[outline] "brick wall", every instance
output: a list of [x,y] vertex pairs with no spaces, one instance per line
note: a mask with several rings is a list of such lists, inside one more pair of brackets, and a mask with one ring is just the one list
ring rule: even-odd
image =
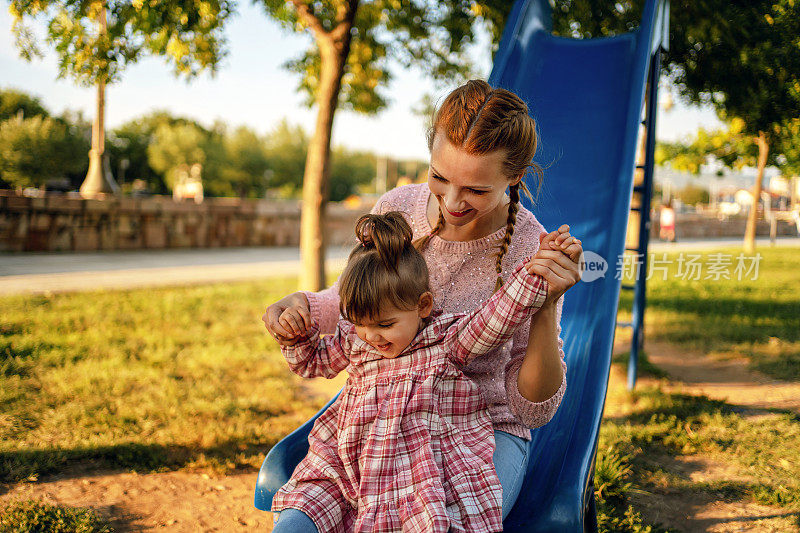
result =
[[[229,198],[208,198],[201,204],[174,202],[171,197],[129,198],[111,198],[100,200],[87,200],[56,195],[34,198],[21,196],[12,191],[0,190],[0,251],[76,251],[251,246],[291,246],[299,244],[300,222],[299,202],[293,201],[245,200]],[[325,227],[327,242],[334,245],[354,243],[353,230],[356,219],[372,206],[366,204],[354,210],[335,203],[328,205]]]
[[[244,200],[229,198],[208,198],[200,205],[189,202],[175,203],[171,197],[129,198],[112,198],[101,200],[87,200],[56,195],[34,198],[21,196],[12,191],[0,190],[0,251],[77,251],[250,246],[293,246],[299,243],[300,214],[299,203],[294,201]],[[735,217],[722,221],[697,214],[678,214],[676,221],[677,239],[739,237],[744,235],[745,217]],[[353,230],[356,219],[372,205],[363,205],[357,209],[350,209],[341,204],[331,203],[328,207],[325,228],[329,245],[353,244]],[[796,227],[792,222],[778,221],[777,235],[797,235]],[[769,236],[769,223],[762,219],[758,225],[758,236]],[[658,219],[656,215],[651,224],[651,238],[658,238]]]
[[[675,223],[676,239],[731,238],[743,238],[747,219],[746,215],[740,215],[723,220],[710,216],[694,213],[677,213]],[[797,236],[797,229],[794,221],[778,220],[776,228],[776,236]],[[757,223],[756,234],[760,237],[768,237],[770,233],[770,222],[762,218]],[[659,235],[659,226],[658,213],[651,222],[651,238],[657,239]]]

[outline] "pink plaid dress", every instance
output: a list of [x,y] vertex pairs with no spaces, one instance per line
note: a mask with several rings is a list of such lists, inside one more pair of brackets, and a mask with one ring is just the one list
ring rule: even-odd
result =
[[350,376],[337,400],[317,419],[309,435],[309,452],[273,499],[272,512],[293,508],[306,512],[321,533],[382,532],[427,533],[502,531],[502,490],[493,465],[494,433],[486,405],[476,385],[460,371],[461,365],[505,343],[519,326],[544,304],[548,283],[539,276],[532,276],[520,265],[501,290],[474,312],[464,315],[438,314],[431,318],[399,357],[387,359],[356,335],[353,324],[341,319],[334,334],[321,338],[315,330],[306,340],[282,350],[292,370],[305,377],[323,376],[331,378],[346,368]]

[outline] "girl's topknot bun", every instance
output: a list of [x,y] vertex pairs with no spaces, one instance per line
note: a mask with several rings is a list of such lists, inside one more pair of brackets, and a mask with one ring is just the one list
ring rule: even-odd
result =
[[392,269],[396,270],[400,257],[412,244],[413,232],[401,213],[396,211],[392,211],[382,215],[369,214],[361,216],[356,224],[355,233],[362,246],[365,250],[375,249],[383,263]]
[[388,304],[399,309],[410,310],[417,308],[421,295],[429,291],[429,273],[423,256],[412,244],[413,232],[401,213],[395,211],[380,215],[370,214],[362,216],[357,222],[355,232],[360,242],[351,253],[344,271],[339,279],[340,311],[346,319],[356,324],[365,319],[373,319],[378,317],[384,304]]

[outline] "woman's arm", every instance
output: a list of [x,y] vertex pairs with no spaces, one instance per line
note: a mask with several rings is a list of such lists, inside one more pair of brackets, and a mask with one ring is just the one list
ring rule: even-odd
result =
[[544,402],[555,395],[564,380],[564,367],[559,344],[556,304],[548,304],[540,309],[532,318],[525,356],[519,369],[517,380],[518,390],[523,397],[531,402],[537,403]]
[[[559,389],[564,378],[564,371],[562,367],[562,352],[559,339],[560,301],[567,290],[578,282],[580,278],[579,258],[582,252],[581,242],[565,232],[552,243],[547,243],[540,234],[540,239],[546,246],[540,248],[533,260],[532,271],[540,275],[548,281],[550,290],[542,308],[532,319],[525,357],[520,367],[517,382],[521,395],[530,401],[541,402],[553,396]],[[562,226],[559,231],[568,230],[568,226]]]
[[[555,392],[549,396],[543,392],[539,394],[535,389],[545,381],[554,380],[552,376],[546,379],[540,380],[544,376],[535,369],[537,376],[528,382],[524,381],[531,377],[531,367],[526,367],[526,372],[520,373],[523,363],[539,357],[537,344],[540,340],[537,335],[542,334],[539,328],[549,323],[551,318],[543,314],[536,326],[532,320],[528,327],[521,327],[514,336],[511,353],[511,359],[506,368],[506,379],[505,386],[509,407],[520,423],[530,428],[540,427],[549,422],[555,414],[560,404],[566,389],[566,366],[564,362],[563,342],[560,338],[559,318],[563,297],[556,302],[554,323],[558,360],[561,370],[561,381],[556,386]],[[535,316],[544,311],[549,314],[549,310],[541,309]],[[523,396],[523,389],[527,396]],[[519,382],[522,374],[522,383]]]
[[[540,247],[534,259],[532,270],[547,280],[550,288],[545,303],[531,321],[527,337],[516,338],[512,350],[512,358],[506,370],[506,390],[510,408],[525,426],[538,427],[548,422],[556,412],[566,389],[566,365],[564,361],[563,341],[560,337],[560,321],[564,293],[580,279],[579,259],[582,252],[581,242],[564,233],[556,238],[553,246]],[[561,226],[559,233],[568,230],[568,226]],[[545,234],[540,234],[539,239],[543,240]]]

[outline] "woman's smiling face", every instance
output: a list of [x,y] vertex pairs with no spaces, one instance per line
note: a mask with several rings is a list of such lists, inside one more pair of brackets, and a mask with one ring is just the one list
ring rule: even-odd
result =
[[505,150],[498,150],[482,155],[471,155],[451,143],[444,134],[436,134],[432,145],[429,175],[429,188],[437,200],[447,224],[454,226],[480,225],[485,219],[489,224],[505,206],[504,193],[507,187],[517,181],[509,179],[503,172]]

